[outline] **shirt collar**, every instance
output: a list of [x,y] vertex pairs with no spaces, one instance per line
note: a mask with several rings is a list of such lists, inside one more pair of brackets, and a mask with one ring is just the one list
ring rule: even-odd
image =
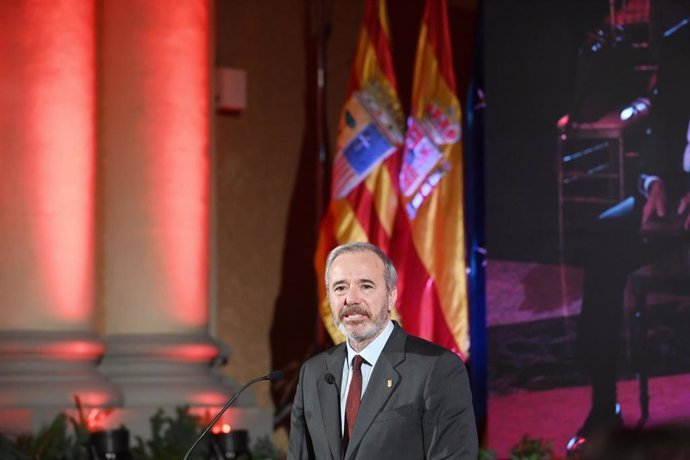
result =
[[386,343],[394,329],[393,322],[389,320],[387,324],[376,338],[364,348],[361,352],[357,353],[354,349],[352,349],[348,341],[346,341],[347,353],[347,365],[350,369],[352,365],[352,358],[357,354],[361,355],[368,364],[373,367],[378,359]]

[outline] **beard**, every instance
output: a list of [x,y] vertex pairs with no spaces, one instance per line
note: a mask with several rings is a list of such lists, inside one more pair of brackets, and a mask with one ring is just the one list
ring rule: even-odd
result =
[[[379,315],[372,317],[370,312],[358,305],[353,305],[344,308],[340,311],[337,317],[334,314],[333,319],[336,326],[341,333],[346,336],[348,340],[359,342],[372,339],[377,336],[387,323],[390,317],[390,314],[387,308],[382,309]],[[364,316],[362,320],[355,323],[348,324],[344,321],[346,316],[357,314]]]

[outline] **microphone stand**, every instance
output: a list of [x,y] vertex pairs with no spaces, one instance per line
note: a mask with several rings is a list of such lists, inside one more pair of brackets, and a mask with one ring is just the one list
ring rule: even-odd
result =
[[244,390],[255,383],[266,380],[273,381],[281,380],[284,376],[283,371],[273,371],[268,374],[254,379],[245,384],[225,405],[206,427],[202,433],[197,438],[193,444],[186,453],[182,460],[187,460],[189,456],[194,449],[203,438],[210,430],[225,412],[234,402]]

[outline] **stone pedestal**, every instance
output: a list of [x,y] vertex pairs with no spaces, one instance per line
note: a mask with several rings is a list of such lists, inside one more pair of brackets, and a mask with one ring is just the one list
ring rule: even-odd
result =
[[[180,406],[189,406],[191,412],[205,422],[209,422],[241,386],[220,375],[218,368],[228,357],[227,349],[208,336],[175,334],[145,334],[131,335],[124,334],[108,336],[107,344],[108,352],[101,366],[102,371],[124,392],[126,402],[125,409],[117,411],[107,423],[113,427],[125,424],[133,434],[145,437],[150,435],[150,417],[162,408],[171,417]],[[234,404],[221,419],[219,423],[225,423],[236,429],[247,429],[252,439],[269,435],[272,430],[272,415],[270,410],[256,408],[256,399],[251,388],[241,394]],[[257,385],[268,384],[260,381]]]

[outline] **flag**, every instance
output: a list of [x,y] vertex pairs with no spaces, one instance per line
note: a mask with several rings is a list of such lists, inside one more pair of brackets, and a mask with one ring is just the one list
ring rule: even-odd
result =
[[468,304],[463,200],[463,155],[461,141],[461,108],[456,92],[446,5],[446,0],[426,0],[416,55],[411,106],[399,172],[400,208],[405,223],[397,225],[391,252],[401,277],[398,310],[402,324],[409,333],[426,338],[456,352],[465,359],[469,348]]
[[333,164],[330,202],[320,225],[318,242],[314,261],[318,279],[320,316],[335,344],[345,339],[332,323],[324,280],[325,263],[329,251],[338,245],[356,241],[367,241],[380,247],[384,252],[388,253],[398,210],[398,176],[401,146],[404,139],[404,118],[397,92],[397,87],[389,44],[389,28],[385,0],[366,0],[363,22],[360,29],[346,101],[339,122],[335,155]]

